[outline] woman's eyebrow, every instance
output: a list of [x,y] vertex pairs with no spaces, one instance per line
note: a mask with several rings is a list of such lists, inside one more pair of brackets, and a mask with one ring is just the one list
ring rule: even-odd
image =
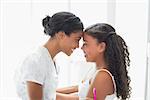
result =
[[82,38],[80,37],[76,37],[77,40],[80,40]]
[[77,37],[77,39],[81,39],[81,37]]

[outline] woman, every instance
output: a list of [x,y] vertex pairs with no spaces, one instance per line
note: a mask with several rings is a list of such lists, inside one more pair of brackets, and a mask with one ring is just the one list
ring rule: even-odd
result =
[[[119,99],[124,100],[128,99],[130,96],[130,91],[131,89],[129,85],[130,83],[130,79],[128,75],[127,67],[130,65],[129,54],[125,41],[118,35],[113,27],[107,24],[103,23],[99,23],[91,26],[85,29],[84,35],[83,37],[84,43],[82,47],[83,52],[84,50],[86,60],[89,62],[95,62],[96,64],[96,71],[94,75],[92,75],[90,79],[82,83],[79,87],[79,89],[78,90],[76,85],[76,87],[72,87],[72,90],[80,92],[78,93],[80,97],[75,96],[71,98],[75,100],[80,99],[87,100],[91,99],[93,100],[94,96],[93,91],[94,87],[96,90],[96,96],[97,94],[96,100],[112,100],[116,97]],[[68,92],[72,93],[71,89],[71,87],[69,92],[65,88],[63,89],[58,89],[57,92],[63,93]],[[61,97],[66,99],[70,97],[67,94],[65,98],[65,93],[64,96]]]
[[59,12],[50,17],[48,16],[44,18],[42,23],[44,28],[44,32],[45,34],[50,36],[49,40],[44,45],[40,47],[33,53],[26,57],[26,58],[21,65],[20,68],[16,74],[15,78],[16,80],[17,92],[20,97],[24,100],[55,100],[56,98],[56,90],[58,78],[57,77],[58,73],[57,68],[54,63],[53,59],[59,52],[63,52],[69,56],[73,51],[75,49],[79,47],[79,41],[81,38],[83,34],[83,24],[79,18],[73,14],[69,12]]

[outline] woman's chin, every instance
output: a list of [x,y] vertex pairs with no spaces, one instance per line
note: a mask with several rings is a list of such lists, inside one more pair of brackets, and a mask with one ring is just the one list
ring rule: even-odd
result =
[[66,52],[67,56],[71,56],[72,52],[71,53],[67,53]]
[[70,50],[70,51],[63,52],[67,55],[68,56],[69,56],[74,52]]

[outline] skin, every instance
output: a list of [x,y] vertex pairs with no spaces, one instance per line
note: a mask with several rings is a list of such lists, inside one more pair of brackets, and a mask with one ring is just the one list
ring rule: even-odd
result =
[[[57,54],[62,51],[63,52],[69,56],[73,51],[75,49],[79,47],[79,41],[81,38],[83,34],[82,32],[75,33],[71,33],[70,36],[68,36],[63,32],[60,32],[56,33],[54,37],[50,38],[47,42],[47,43],[44,44],[44,47],[46,47],[51,55],[52,56],[52,60],[56,55]],[[40,84],[34,83],[36,82],[27,81],[27,87],[29,98],[29,100],[42,100],[42,96],[43,98],[42,93],[43,93],[42,89],[42,85]],[[60,93],[56,94],[60,97],[62,97],[64,96]]]
[[65,94],[69,94],[73,93],[78,92],[78,86],[76,85],[77,86],[73,86],[61,88],[57,89],[56,92]]
[[[96,39],[89,35],[85,33],[84,34],[83,38],[84,42],[84,43],[81,49],[84,51],[86,60],[88,62],[95,62],[97,67],[96,66],[97,70],[102,69],[107,69],[107,65],[104,59],[104,52],[106,48],[106,44],[104,42],[98,43]],[[106,72],[104,71],[100,71],[102,72],[98,72],[98,73],[93,81],[90,85],[89,90],[87,95],[86,100],[93,100],[93,88],[96,88],[97,97],[96,100],[105,100],[105,97],[108,95],[110,95],[114,93],[114,89],[113,82],[110,75]],[[57,100],[79,100],[79,97],[75,96],[77,97],[70,96],[67,94],[65,94],[62,99],[58,98]],[[63,88],[65,89],[62,89],[62,91],[57,91],[60,92],[65,93],[67,91],[68,94],[70,92],[66,90],[68,89],[67,88]],[[75,86],[72,90],[73,92],[73,90],[77,90],[77,86]],[[73,97],[70,99],[68,98]],[[66,91],[63,91],[64,90]]]

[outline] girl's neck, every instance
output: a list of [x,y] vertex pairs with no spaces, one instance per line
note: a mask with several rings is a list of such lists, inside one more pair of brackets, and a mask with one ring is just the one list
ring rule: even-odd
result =
[[103,60],[105,59],[100,59],[96,61],[96,68],[97,70],[102,69],[107,69],[107,65],[105,61]]
[[107,69],[106,65],[97,65],[96,63],[96,68],[97,70],[102,69]]

